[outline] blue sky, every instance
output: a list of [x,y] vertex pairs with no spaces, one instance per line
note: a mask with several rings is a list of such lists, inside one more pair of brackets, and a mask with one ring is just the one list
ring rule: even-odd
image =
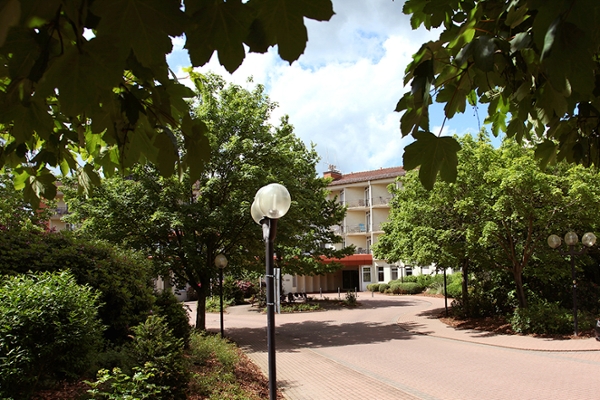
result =
[[[248,87],[247,78],[251,75],[255,83],[264,84],[271,99],[280,105],[274,115],[275,124],[282,115],[288,115],[297,135],[308,145],[313,142],[322,159],[316,172],[321,173],[327,169],[328,164],[333,164],[344,173],[355,172],[402,165],[403,148],[410,143],[410,138],[402,138],[399,129],[400,114],[394,112],[395,105],[406,89],[403,85],[404,69],[422,43],[437,38],[437,34],[424,30],[412,31],[408,16],[402,14],[403,1],[381,0],[333,0],[335,14],[329,22],[306,21],[309,39],[305,52],[292,66],[281,60],[274,49],[265,54],[248,54],[242,66],[232,75],[219,66],[216,55],[199,71],[212,71],[235,83]],[[445,122],[444,134],[475,132],[479,131],[479,121],[471,108],[465,113]],[[190,64],[181,41],[175,41],[176,50],[169,56],[169,62],[175,71]],[[438,105],[431,109],[431,129],[437,135],[443,121],[442,110]],[[479,118],[482,123],[488,109],[479,109]]]

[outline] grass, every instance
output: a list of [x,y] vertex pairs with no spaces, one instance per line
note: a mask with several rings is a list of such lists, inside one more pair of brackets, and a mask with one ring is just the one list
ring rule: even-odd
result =
[[268,397],[268,382],[262,373],[234,343],[213,334],[194,332],[192,336],[188,353],[189,360],[193,366],[188,395],[188,399],[209,399],[256,400]]

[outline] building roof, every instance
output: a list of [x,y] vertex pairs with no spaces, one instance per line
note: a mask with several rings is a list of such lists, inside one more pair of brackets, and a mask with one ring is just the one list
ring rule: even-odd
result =
[[401,167],[391,167],[389,168],[383,168],[375,170],[360,172],[345,174],[341,174],[341,178],[335,180],[328,185],[330,186],[336,186],[378,180],[394,178],[405,175],[405,170]]

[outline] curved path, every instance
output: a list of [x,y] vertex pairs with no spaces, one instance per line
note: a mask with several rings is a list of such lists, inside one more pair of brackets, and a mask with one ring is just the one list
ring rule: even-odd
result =
[[[425,399],[429,400],[454,399],[466,400],[519,399],[600,399],[600,343],[594,339],[574,339],[561,341],[520,336],[498,335],[475,331],[455,330],[433,318],[431,310],[443,308],[443,299],[418,296],[389,296],[359,292],[360,307],[333,311],[276,315],[276,352],[278,386],[289,400],[354,399]],[[228,308],[224,321],[226,335],[236,342],[263,371],[267,372],[266,333],[266,316],[250,306],[237,306]],[[219,314],[207,314],[208,330],[219,331]]]

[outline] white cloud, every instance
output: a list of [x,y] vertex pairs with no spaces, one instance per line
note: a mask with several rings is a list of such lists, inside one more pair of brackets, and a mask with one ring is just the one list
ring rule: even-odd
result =
[[[235,83],[246,86],[247,76],[253,76],[254,82],[264,84],[270,97],[280,105],[273,117],[288,114],[297,134],[306,144],[315,143],[323,161],[318,172],[324,171],[329,163],[335,164],[344,173],[401,165],[403,149],[411,140],[402,137],[399,130],[399,114],[393,111],[398,100],[406,90],[403,86],[404,71],[412,56],[424,42],[437,37],[437,33],[411,30],[408,17],[402,14],[403,1],[377,0],[333,0],[335,15],[329,22],[306,21],[309,38],[305,53],[291,66],[281,60],[274,49],[265,54],[248,54],[244,62],[234,74],[230,74],[220,67],[216,55],[200,71],[210,70]],[[178,50],[171,55],[169,61],[176,68],[190,62]],[[457,130],[446,123],[445,129]]]

